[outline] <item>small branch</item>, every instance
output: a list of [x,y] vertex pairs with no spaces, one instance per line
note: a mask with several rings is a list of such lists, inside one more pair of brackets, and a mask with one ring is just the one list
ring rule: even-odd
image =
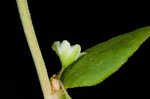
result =
[[62,68],[58,74],[57,77],[58,75],[58,79],[60,79],[64,70],[64,68]]
[[24,30],[25,34],[30,50],[32,54],[32,55],[35,65],[39,78],[42,90],[44,95],[44,99],[59,99],[59,97],[55,95],[52,95],[51,92],[51,87],[50,82],[46,68],[41,52],[39,47],[37,39],[35,33],[32,23],[32,22],[29,10],[27,2],[27,0],[16,0],[20,16]]
[[59,81],[60,85],[66,97],[66,99],[72,99],[69,95],[67,91],[67,88],[66,90],[62,82],[61,81],[60,79]]

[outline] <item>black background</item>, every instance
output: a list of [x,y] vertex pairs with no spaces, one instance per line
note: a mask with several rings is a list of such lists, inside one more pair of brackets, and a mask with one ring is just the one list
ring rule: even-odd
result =
[[[147,10],[148,10],[148,6],[140,4],[135,7],[135,3],[127,5],[123,4],[110,5],[101,3],[91,2],[68,2],[62,1],[52,2],[48,0],[40,1],[42,0],[28,0],[31,13],[36,33],[43,56],[50,76],[60,70],[60,63],[58,58],[55,54],[51,49],[52,43],[57,40],[61,41],[65,39],[71,42],[71,44],[80,44],[83,51],[88,48],[96,44],[107,40],[113,37],[123,33],[131,31],[135,29],[149,25],[149,16]],[[43,99],[43,98],[38,79],[29,49],[25,38],[16,5],[15,0],[10,0],[9,5],[6,1],[5,3],[0,5],[5,5],[2,9],[2,16],[1,20],[2,28],[5,32],[4,31],[5,36],[0,36],[3,41],[4,55],[3,59],[5,64],[3,69],[1,69],[2,77],[2,81],[5,86],[3,92],[10,94],[4,97],[10,96],[21,99],[26,99],[30,98],[39,99]],[[68,90],[70,95],[75,99],[87,99],[85,98],[93,99],[110,98],[119,98],[124,97],[128,98],[135,97],[147,97],[148,93],[147,89],[149,89],[149,67],[150,65],[149,60],[150,56],[149,52],[150,48],[150,39],[148,39],[120,70],[107,79],[102,83],[96,86],[92,87],[70,89]]]

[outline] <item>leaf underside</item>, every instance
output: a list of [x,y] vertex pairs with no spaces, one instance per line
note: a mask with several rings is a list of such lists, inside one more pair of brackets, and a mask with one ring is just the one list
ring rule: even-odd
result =
[[133,55],[133,54],[139,47],[150,35],[150,26],[147,26],[133,31],[128,33],[123,34],[113,38],[105,42],[98,44],[95,46],[86,50],[87,54],[82,57],[77,61],[71,65],[64,71],[62,76],[61,79],[66,89],[67,88],[71,88],[80,87],[91,86],[96,85],[100,83],[110,76],[112,74],[118,70],[126,61],[127,63],[128,58]]

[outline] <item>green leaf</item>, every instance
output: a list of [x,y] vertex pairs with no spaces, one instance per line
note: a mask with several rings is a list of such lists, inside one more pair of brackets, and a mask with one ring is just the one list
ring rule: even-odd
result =
[[133,54],[139,47],[150,35],[150,26],[146,26],[148,27],[141,28],[136,30],[113,38],[107,41],[90,48],[85,51],[87,54],[82,57],[77,61],[71,65],[64,71],[62,76],[61,79],[65,87],[65,88],[69,88],[80,87],[98,85],[96,84],[100,83],[110,76],[112,74],[118,70],[126,61],[127,63],[128,58],[133,55]]

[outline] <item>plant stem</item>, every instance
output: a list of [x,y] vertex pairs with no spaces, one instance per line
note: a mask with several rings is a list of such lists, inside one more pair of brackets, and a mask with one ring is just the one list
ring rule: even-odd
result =
[[64,70],[64,68],[62,68],[58,74],[57,77],[58,75],[58,79],[60,79]]
[[62,80],[59,81],[62,89],[66,97],[66,99],[72,99],[69,95],[62,82],[60,81]]
[[38,43],[35,32],[33,27],[31,18],[28,6],[27,0],[16,0],[20,16],[24,30],[27,41],[33,58],[37,72],[37,73],[39,77],[40,82],[44,97],[44,99],[58,99],[60,98],[56,95],[51,94],[51,90],[52,86],[51,87],[50,82],[47,71],[44,60],[43,59]]

